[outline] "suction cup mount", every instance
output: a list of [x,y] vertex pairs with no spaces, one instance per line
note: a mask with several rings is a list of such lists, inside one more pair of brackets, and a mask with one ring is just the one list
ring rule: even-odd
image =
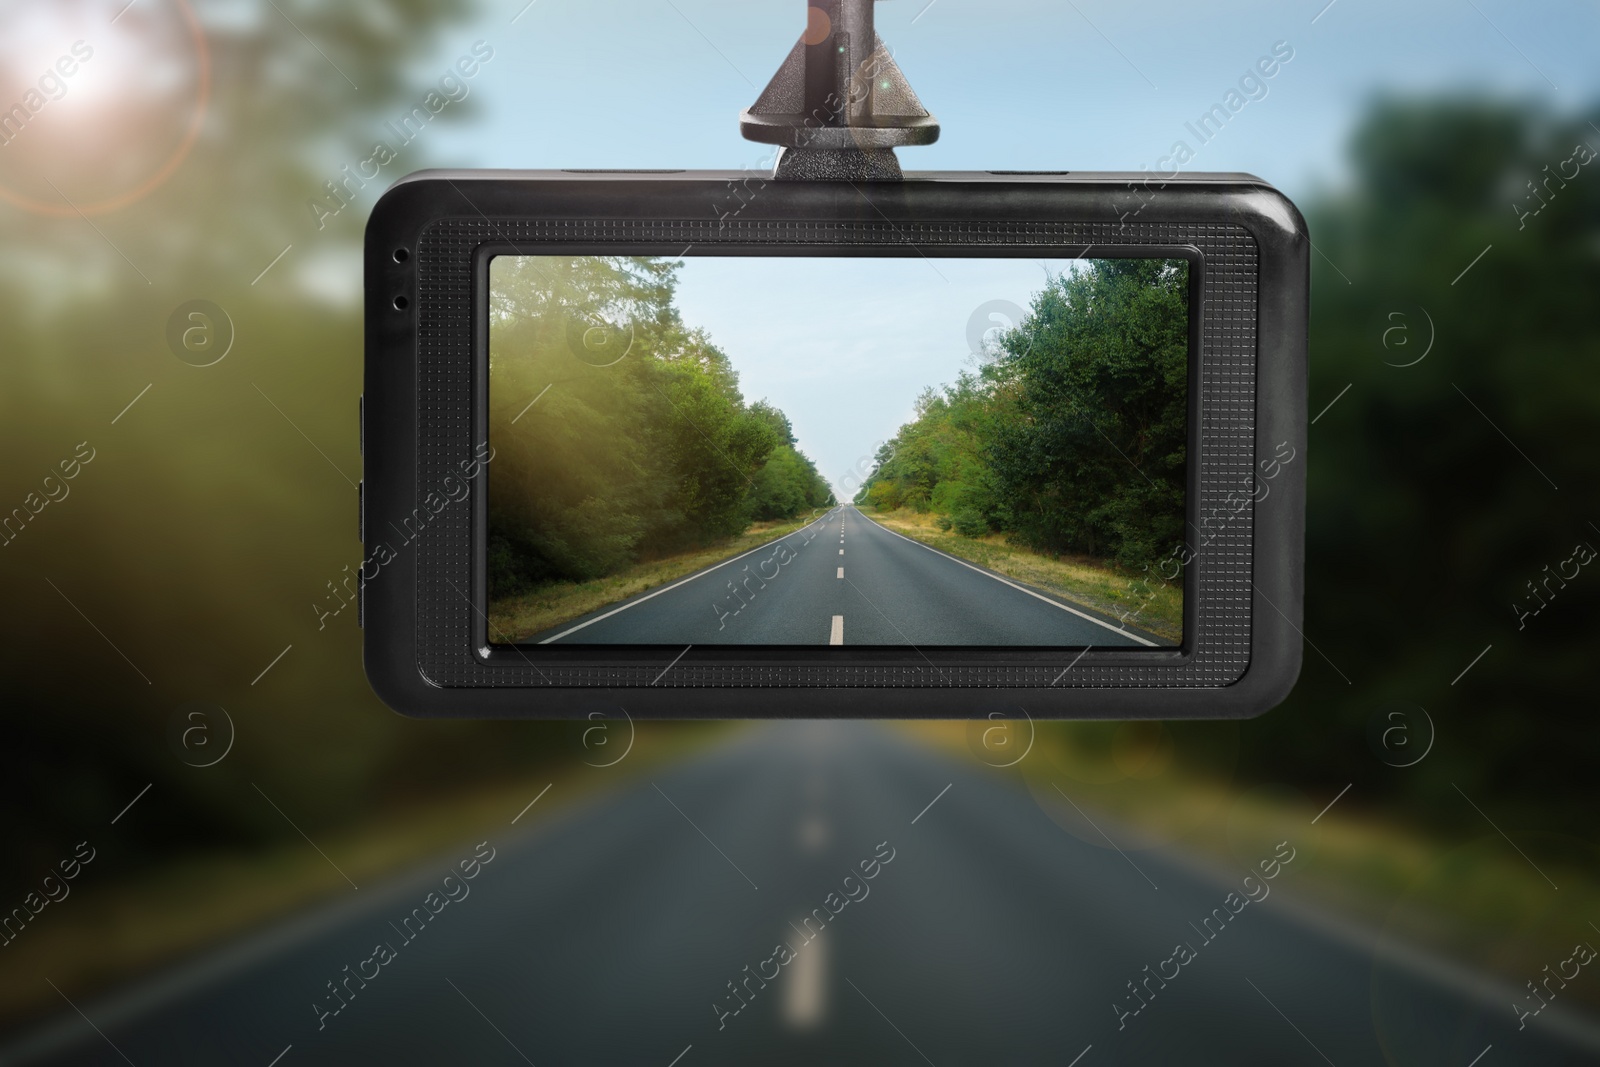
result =
[[807,28],[757,101],[740,116],[741,133],[749,140],[781,146],[773,177],[780,179],[837,180],[898,180],[903,176],[893,149],[900,146],[932,144],[939,137],[939,124],[924,108],[874,29],[874,0],[809,0]]

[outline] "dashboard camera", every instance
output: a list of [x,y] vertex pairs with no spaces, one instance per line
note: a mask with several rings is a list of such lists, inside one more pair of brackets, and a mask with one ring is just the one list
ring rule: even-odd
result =
[[895,150],[934,141],[940,130],[873,29],[873,0],[812,0],[804,35],[741,123],[743,135],[776,151],[760,172],[639,170],[423,171],[398,181],[375,206],[366,231],[361,604],[366,669],[377,694],[396,711],[415,716],[578,718],[623,710],[633,718],[812,717],[1240,718],[1263,713],[1287,695],[1301,663],[1309,242],[1299,211],[1269,184],[1247,174],[902,171]]

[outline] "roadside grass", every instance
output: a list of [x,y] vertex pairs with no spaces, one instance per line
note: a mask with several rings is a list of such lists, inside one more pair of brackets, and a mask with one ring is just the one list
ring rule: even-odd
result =
[[[1590,844],[1515,829],[1516,848],[1488,826],[1455,834],[1397,820],[1392,814],[1361,807],[1359,795],[1309,797],[1288,786],[1247,786],[1178,769],[1159,759],[1141,767],[1074,752],[1073,724],[1040,724],[1035,747],[1017,768],[1034,795],[1053,803],[1052,788],[1064,782],[1074,801],[1110,818],[1099,823],[1137,860],[1140,849],[1166,843],[1242,878],[1286,840],[1298,855],[1271,890],[1378,934],[1386,944],[1421,947],[1474,972],[1495,974],[1516,991],[1570,957],[1577,941],[1600,947],[1600,933],[1586,921],[1600,914],[1600,877]],[[965,722],[901,722],[900,728],[960,758],[976,759]],[[1600,984],[1586,967],[1581,978],[1569,981],[1559,995],[1593,1012],[1600,1011]],[[1121,765],[1093,784],[1071,777],[1072,767],[1104,767],[1109,762]],[[1082,840],[1103,848],[1106,840],[1084,829]],[[1518,848],[1539,858],[1537,868]],[[1508,1000],[1507,1020],[1516,1013]]]
[[1081,556],[1049,556],[1007,543],[1004,534],[992,533],[978,539],[938,529],[936,514],[920,514],[906,508],[886,512],[865,506],[859,508],[862,514],[896,532],[1101,613],[1116,621],[1128,612],[1127,624],[1172,641],[1182,640],[1183,597],[1180,583],[1166,583],[1125,572],[1111,564]]
[[[1397,822],[1392,816],[1363,808],[1348,794],[1323,815],[1318,812],[1333,796],[1313,802],[1288,790],[1251,790],[1224,783],[1178,779],[1121,792],[1118,801],[1102,806],[1128,827],[1164,837],[1176,830],[1184,806],[1208,808],[1219,815],[1188,830],[1181,843],[1243,874],[1285,839],[1298,848],[1305,864],[1280,886],[1292,896],[1378,933],[1388,944],[1422,946],[1471,970],[1497,973],[1514,990],[1569,956],[1576,941],[1600,944],[1600,936],[1582,918],[1600,914],[1600,885],[1593,862],[1563,848],[1560,858],[1543,851],[1537,869],[1485,823],[1482,832],[1453,837]],[[1600,1011],[1600,981],[1574,982],[1562,994]]]
[[[150,869],[113,880],[97,881],[104,858],[84,868],[67,897],[46,907],[4,950],[7,966],[0,969],[0,1028],[9,1033],[65,1008],[44,975],[79,1002],[244,935],[283,918],[359,893],[316,849],[297,837],[257,850],[213,850],[177,858]],[[520,781],[491,783],[453,795],[411,798],[346,829],[316,834],[317,844],[362,891],[437,858],[441,877],[480,840],[499,846],[598,791],[618,788],[651,768],[684,757],[728,729],[725,724],[640,724],[630,756],[614,768],[591,768],[574,759]],[[549,784],[551,788],[530,810],[518,815]]]
[[490,632],[499,643],[514,643],[573,620],[598,609],[672,582],[802,528],[819,516],[807,515],[799,518],[754,524],[744,534],[721,543],[654,560],[641,562],[609,576],[587,582],[556,582],[523,594],[491,602],[488,613]]

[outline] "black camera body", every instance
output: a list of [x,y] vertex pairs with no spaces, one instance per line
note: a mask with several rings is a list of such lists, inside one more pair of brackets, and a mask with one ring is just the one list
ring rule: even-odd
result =
[[[1309,242],[1300,212],[1269,184],[1245,174],[909,172],[893,180],[780,180],[761,173],[668,171],[424,171],[400,181],[376,204],[367,229],[361,592],[366,671],[377,693],[395,710],[415,716],[574,717],[622,708],[635,718],[830,717],[1238,718],[1260,714],[1284,698],[1300,670],[1303,569]],[[618,622],[662,617],[698,574],[584,613],[579,622],[531,636],[498,634],[491,622],[489,485],[501,456],[497,435],[521,432],[504,418],[491,430],[492,265],[503,256],[530,264],[673,264],[712,258],[758,273],[777,261],[824,259],[850,271],[873,270],[873,260],[963,261],[1165,261],[1182,280],[1187,326],[1186,455],[1179,464],[1183,531],[1129,579],[1181,591],[1182,627],[1162,641],[1117,616],[926,545],[892,545],[872,512],[839,498],[791,536],[797,552],[839,522],[838,581],[820,558],[795,593],[711,576],[718,595],[805,606],[774,613],[769,634],[786,634],[787,614],[815,613],[815,638],[720,643],[731,607],[685,609],[682,629]],[[899,568],[925,550],[964,592],[947,610],[930,610],[920,579],[863,599],[827,637],[825,597],[848,596],[847,569],[875,551]],[[981,619],[999,599],[1081,627],[1076,638],[1036,627],[933,643],[917,638],[928,615]],[[825,284],[794,295],[794,319],[769,323],[775,333],[827,314],[841,294]],[[1087,409],[1070,413],[1082,438],[1111,416]],[[856,557],[843,556],[846,528],[870,540]],[[1154,481],[1130,459],[1129,485]],[[886,603],[903,594],[913,606],[897,617]]]

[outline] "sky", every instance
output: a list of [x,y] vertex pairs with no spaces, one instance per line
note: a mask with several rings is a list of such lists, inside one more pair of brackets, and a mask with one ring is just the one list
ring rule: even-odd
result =
[[[1152,0],[883,0],[876,7],[879,33],[943,132],[938,144],[900,152],[907,169],[1134,169],[1154,163],[1278,41],[1294,52],[1265,88],[1193,161],[1193,169],[1250,171],[1299,198],[1341,178],[1343,145],[1361,108],[1375,91],[1471,90],[1542,98],[1569,111],[1600,100],[1600,7],[1586,0],[1333,0],[1229,0],[1210,4]],[[475,88],[480,118],[470,125],[440,130],[427,148],[432,158],[468,166],[725,168],[755,165],[766,153],[738,136],[737,114],[755,100],[806,24],[799,0],[492,0],[474,23],[450,28],[441,37],[439,67],[480,37],[497,50]],[[424,63],[416,71],[419,82],[437,73]]]
[[[1272,0],[1227,0],[1206,4],[1158,0],[880,0],[877,27],[910,83],[943,126],[937,144],[899,151],[906,169],[1135,170],[1158,165],[1181,139],[1196,153],[1186,170],[1252,171],[1301,201],[1341,184],[1347,138],[1370,98],[1381,92],[1477,92],[1534,98],[1566,112],[1600,104],[1600,6],[1589,0]],[[736,123],[789,51],[806,21],[800,0],[480,0],[476,15],[442,29],[431,51],[404,72],[417,98],[466,54],[491,50],[451,113],[459,122],[430,124],[384,177],[427,166],[525,168],[594,167],[763,168],[771,150],[740,139]],[[681,297],[687,322],[707,327],[740,369],[750,399],[767,398],[790,412],[804,448],[835,482],[907,418],[918,390],[953,380],[967,358],[966,319],[987,299],[1027,305],[1029,267],[943,280],[924,261],[880,264],[884,272],[839,286],[843,264],[765,265],[765,276],[690,257]],[[362,285],[358,248],[310,230],[302,196],[270,208],[296,220],[295,254],[284,267],[316,298],[354,308]],[[136,52],[108,33],[58,109],[94,109],[124,80]],[[0,41],[0,69],[33,77],[55,59],[65,33],[42,14]],[[830,291],[845,293],[824,320],[771,304],[765,289],[808,284],[794,272],[831,271]],[[1216,136],[1201,144],[1190,127],[1272,55],[1273,76],[1245,84],[1250,100]],[[361,100],[325,57],[305,52],[309,76],[325,78],[330,107]],[[893,336],[871,329],[878,288],[919,313],[902,317]],[[208,19],[283,17],[259,5],[209,0]],[[354,211],[364,215],[384,187],[373,180],[358,195]],[[328,174],[349,159],[341,147],[328,160]],[[393,138],[375,114],[372,140]],[[108,12],[123,0],[92,0]]]
[[[1361,0],[1195,3],[1082,0],[884,0],[877,5],[878,32],[944,133],[936,145],[899,151],[906,169],[1153,169],[1179,139],[1198,151],[1188,170],[1248,170],[1300,200],[1341,184],[1345,141],[1365,104],[1378,92],[1480,92],[1536,98],[1568,112],[1600,101],[1600,6],[1567,0],[1535,5],[1514,0]],[[759,168],[770,150],[740,139],[736,117],[758,95],[805,25],[799,0],[494,0],[473,24],[449,28],[440,45],[445,60],[480,38],[497,50],[475,86],[476,120],[430,132],[430,158],[453,166]],[[706,327],[735,363],[748,399],[768,398],[791,415],[802,448],[836,484],[909,417],[920,389],[950,381],[970,362],[966,323],[981,303],[1001,298],[1025,307],[1044,276],[1035,260],[986,265],[940,261],[945,280],[923,260],[765,263],[708,260],[689,255],[678,300],[687,323]],[[1221,133],[1202,145],[1187,128],[1274,51],[1281,60]],[[798,314],[791,295],[825,279],[834,294],[826,317]],[[911,305],[918,314],[886,314]]]
[[[1368,101],[1378,92],[1472,92],[1536,98],[1566,113],[1600,102],[1600,7],[1591,0],[1263,0],[884,0],[876,5],[878,28],[914,88],[943,126],[939,143],[900,153],[907,169],[1137,170],[1158,165],[1181,139],[1198,151],[1187,169],[1252,171],[1301,201],[1342,180],[1346,140]],[[441,27],[400,77],[406,91],[383,105],[338,68],[339,43],[291,34],[270,75],[309,83],[332,110],[360,114],[356,142],[394,139],[385,124],[479,47],[491,52],[448,111],[361,191],[341,224],[363,217],[389,181],[423,167],[760,167],[770,153],[738,136],[737,115],[755,100],[806,24],[804,4],[797,0],[476,0],[472,16]],[[191,59],[175,0],[80,0],[93,27],[94,59],[71,78],[70,93],[47,104],[56,130],[70,130],[126,97],[185,86]],[[351,225],[317,229],[307,209],[308,187],[251,211],[281,219],[296,249],[272,280],[297,278],[305,297],[347,308],[357,307],[363,277]],[[39,1],[0,6],[0,111],[42,76],[77,34],[66,15],[81,5]],[[237,33],[304,22],[319,0],[192,0],[213,33]],[[1187,129],[1274,51],[1289,57],[1220,135],[1198,146]],[[358,159],[344,140],[328,137],[321,165],[329,176]],[[153,43],[136,34],[140,18],[112,19],[130,8],[172,31]],[[141,163],[114,153],[73,178]],[[107,236],[142,236],[131,213],[111,221]],[[388,7],[374,1],[363,6],[380,23]],[[97,141],[78,137],[90,156]]]
[[[814,461],[841,501],[849,499],[871,468],[876,449],[913,417],[913,403],[923,388],[953,382],[963,369],[972,369],[985,334],[1014,326],[1048,277],[1073,269],[1070,261],[1027,259],[981,260],[910,257],[843,259],[760,259],[688,256],[680,273],[677,303],[686,324],[707,329],[713,342],[729,354],[747,400],[768,399],[790,417],[800,449]],[[801,301],[796,294],[828,292],[826,302]]]

